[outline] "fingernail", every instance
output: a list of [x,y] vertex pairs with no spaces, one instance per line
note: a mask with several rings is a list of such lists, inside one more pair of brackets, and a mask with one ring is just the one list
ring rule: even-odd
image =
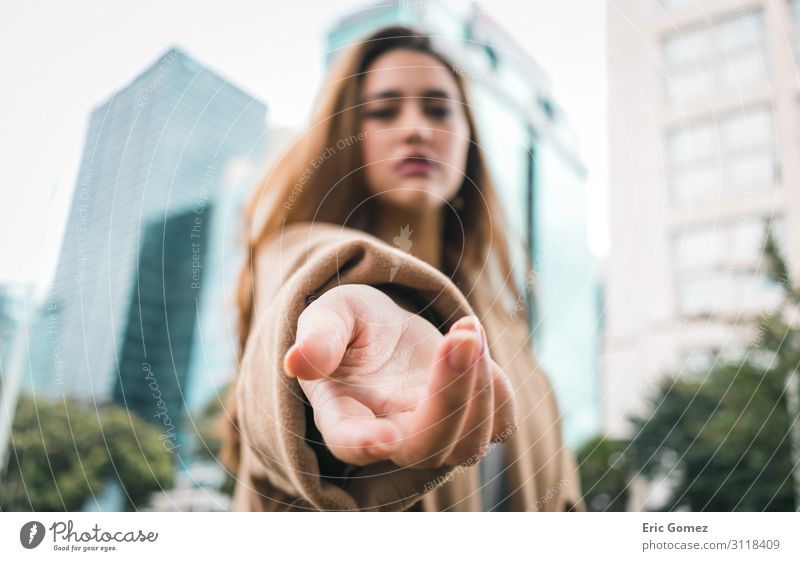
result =
[[455,322],[451,329],[457,327],[455,326],[462,327],[467,327],[473,329],[478,323],[476,316],[472,315],[468,315],[461,318]]
[[297,344],[294,344],[288,349],[284,355],[283,359],[283,363],[284,369],[286,373],[293,377],[296,377],[296,374],[290,369],[288,357],[297,346]]
[[[467,339],[461,341],[452,348],[448,357],[448,361],[452,369],[458,371],[464,371],[471,367],[478,358],[477,349],[478,345],[471,339]],[[462,346],[467,345],[468,349],[466,353]]]
[[456,325],[462,326],[468,328],[476,333],[480,341],[480,349],[477,356],[482,356],[486,347],[486,338],[485,331],[480,322],[476,316],[468,316],[456,322]]

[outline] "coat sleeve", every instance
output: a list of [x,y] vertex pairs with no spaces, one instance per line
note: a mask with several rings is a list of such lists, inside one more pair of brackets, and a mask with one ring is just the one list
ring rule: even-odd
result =
[[254,279],[255,295],[253,322],[243,355],[236,390],[238,423],[241,431],[242,465],[247,466],[249,480],[265,480],[283,496],[292,498],[293,503],[317,510],[406,510],[439,482],[446,481],[451,467],[428,469],[402,468],[389,461],[361,467],[340,464],[321,444],[308,404],[298,382],[284,373],[281,359],[294,341],[299,315],[312,301],[331,288],[345,284],[369,284],[393,294],[404,294],[443,333],[458,319],[473,312],[457,287],[437,270],[418,259],[365,233],[329,225],[298,224],[290,226],[268,244],[256,258]]

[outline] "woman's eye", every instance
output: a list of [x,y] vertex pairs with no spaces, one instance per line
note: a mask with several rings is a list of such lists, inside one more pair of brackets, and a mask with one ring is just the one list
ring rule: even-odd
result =
[[365,116],[369,118],[382,119],[386,119],[391,118],[396,115],[396,110],[392,108],[383,108],[381,109],[372,110],[366,112]]
[[432,117],[439,118],[447,118],[450,114],[450,108],[443,106],[439,106],[435,107],[430,107],[426,109],[427,114]]

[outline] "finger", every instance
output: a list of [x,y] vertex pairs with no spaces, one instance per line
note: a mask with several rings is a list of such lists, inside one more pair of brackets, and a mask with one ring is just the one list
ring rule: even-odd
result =
[[355,327],[355,319],[349,305],[337,293],[327,292],[303,311],[298,320],[296,342],[287,352],[284,358],[284,369],[289,375],[304,379],[314,379],[332,374],[341,363]]
[[501,368],[492,360],[490,359],[492,366],[492,374],[494,393],[494,423],[492,429],[492,442],[497,443],[501,443],[508,439],[517,429],[516,405],[512,386],[508,378]]
[[476,378],[474,387],[468,403],[468,411],[464,425],[456,445],[445,463],[456,465],[466,462],[471,458],[482,458],[488,452],[494,420],[494,387],[492,371],[492,362],[488,355],[485,332],[476,318],[470,318],[465,321],[457,322],[453,328],[478,332],[482,342],[481,353],[476,364],[475,371]]
[[390,421],[376,417],[366,405],[349,396],[338,396],[328,400],[322,405],[314,408],[315,421],[326,445],[334,456],[344,462],[355,465],[365,465],[390,458],[400,444],[399,429]]
[[431,377],[425,396],[417,409],[409,418],[408,424],[404,428],[405,439],[395,460],[397,464],[418,467],[436,467],[442,465],[454,446],[461,431],[467,411],[467,401],[472,392],[474,381],[475,363],[479,354],[481,342],[475,333],[462,330],[449,332],[440,343],[436,351]]

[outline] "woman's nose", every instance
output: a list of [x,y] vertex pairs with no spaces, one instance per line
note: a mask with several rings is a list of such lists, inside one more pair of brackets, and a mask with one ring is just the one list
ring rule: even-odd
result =
[[399,128],[402,135],[408,140],[427,141],[431,140],[433,134],[433,130],[429,121],[423,110],[414,103],[408,103],[403,111]]

